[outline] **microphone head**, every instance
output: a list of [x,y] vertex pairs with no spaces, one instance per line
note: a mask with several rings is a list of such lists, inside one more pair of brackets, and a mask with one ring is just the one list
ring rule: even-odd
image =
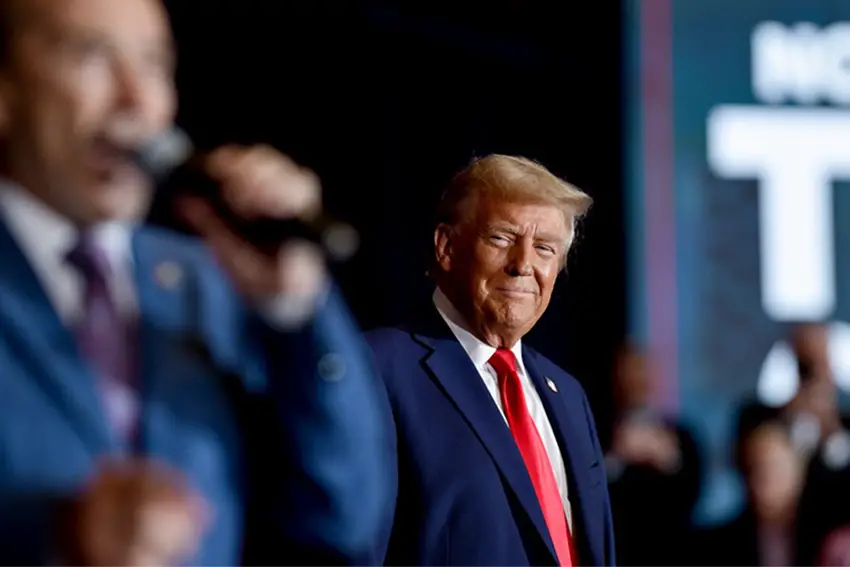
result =
[[155,136],[135,153],[134,158],[138,167],[156,180],[160,180],[167,176],[178,167],[187,162],[195,152],[195,148],[188,135],[178,127],[175,126]]

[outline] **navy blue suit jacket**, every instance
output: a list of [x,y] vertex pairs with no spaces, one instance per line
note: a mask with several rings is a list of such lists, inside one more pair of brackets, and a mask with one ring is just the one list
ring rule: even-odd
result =
[[[555,551],[527,470],[507,425],[469,357],[433,306],[419,322],[408,327],[379,329],[367,335],[386,387],[392,412],[397,468],[395,508],[386,514],[385,534],[375,552],[376,560],[401,565],[555,565]],[[524,345],[523,361],[539,392],[564,456],[574,521],[573,534],[580,565],[613,565],[614,541],[603,458],[587,398],[577,381],[544,357]],[[557,392],[547,386],[547,379],[556,384]]]
[[[134,235],[132,247],[140,316],[139,348],[142,413],[139,437],[134,447],[117,438],[107,423],[94,374],[79,353],[73,335],[60,321],[37,277],[5,226],[0,222],[0,563],[33,564],[55,560],[51,526],[54,503],[72,493],[91,476],[95,463],[105,455],[142,454],[178,467],[211,504],[214,521],[192,563],[199,565],[235,565],[242,561],[264,563],[357,563],[369,560],[387,492],[382,466],[385,461],[380,400],[368,349],[340,297],[334,292],[309,325],[296,332],[277,331],[244,306],[199,242],[164,231],[143,228]],[[183,277],[169,282],[157,277],[163,265],[176,266]]]

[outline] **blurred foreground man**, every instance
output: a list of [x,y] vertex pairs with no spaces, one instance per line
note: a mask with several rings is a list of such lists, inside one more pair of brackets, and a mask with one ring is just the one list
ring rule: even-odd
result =
[[520,341],[547,309],[557,275],[563,268],[574,234],[575,221],[589,208],[590,197],[533,162],[517,157],[493,155],[477,160],[454,178],[444,195],[434,236],[436,292],[420,318],[404,328],[380,329],[368,334],[388,391],[394,420],[398,477],[394,518],[375,560],[400,565],[613,565],[614,543],[603,459],[587,397],[575,379]]
[[[174,116],[173,51],[166,14],[159,0],[1,0],[4,56],[0,70],[0,126],[3,180],[0,187],[0,556],[3,564],[124,565],[360,563],[373,542],[385,496],[380,413],[365,346],[338,295],[331,289],[320,253],[304,243],[287,244],[277,257],[262,256],[228,229],[203,201],[182,201],[181,214],[204,238],[204,242],[137,225],[152,198],[149,183],[124,154],[170,125]],[[206,165],[235,210],[247,217],[263,212],[283,218],[311,213],[321,207],[315,178],[272,149],[226,147],[212,153]]]

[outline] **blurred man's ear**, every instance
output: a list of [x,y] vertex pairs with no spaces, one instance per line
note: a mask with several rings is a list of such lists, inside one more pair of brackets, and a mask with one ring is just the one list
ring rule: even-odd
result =
[[441,223],[435,230],[434,235],[434,243],[435,259],[437,264],[443,271],[447,272],[451,270],[452,263],[453,247],[452,239],[455,234],[454,229],[445,223]]
[[7,80],[2,76],[4,71],[0,70],[0,136],[5,136],[9,127],[10,107],[11,107],[10,98],[10,94]]
[[6,137],[8,133],[13,114],[13,109],[15,105],[15,93],[13,80],[9,75],[9,71],[6,62],[0,62],[0,137]]

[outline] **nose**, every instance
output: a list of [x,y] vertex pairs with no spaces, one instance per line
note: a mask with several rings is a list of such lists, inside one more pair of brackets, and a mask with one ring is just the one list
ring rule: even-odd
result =
[[533,243],[530,238],[522,238],[517,240],[511,251],[510,261],[508,265],[508,272],[512,277],[533,276],[533,266],[532,261],[534,252]]
[[144,92],[139,74],[128,61],[116,61],[115,67],[116,83],[116,102],[118,106],[124,110],[128,110],[132,112],[140,112],[144,104]]
[[126,64],[121,64],[117,72],[118,78],[118,91],[117,96],[119,105],[125,109],[137,111],[141,109],[143,102],[142,90],[139,79],[135,75],[134,71]]

